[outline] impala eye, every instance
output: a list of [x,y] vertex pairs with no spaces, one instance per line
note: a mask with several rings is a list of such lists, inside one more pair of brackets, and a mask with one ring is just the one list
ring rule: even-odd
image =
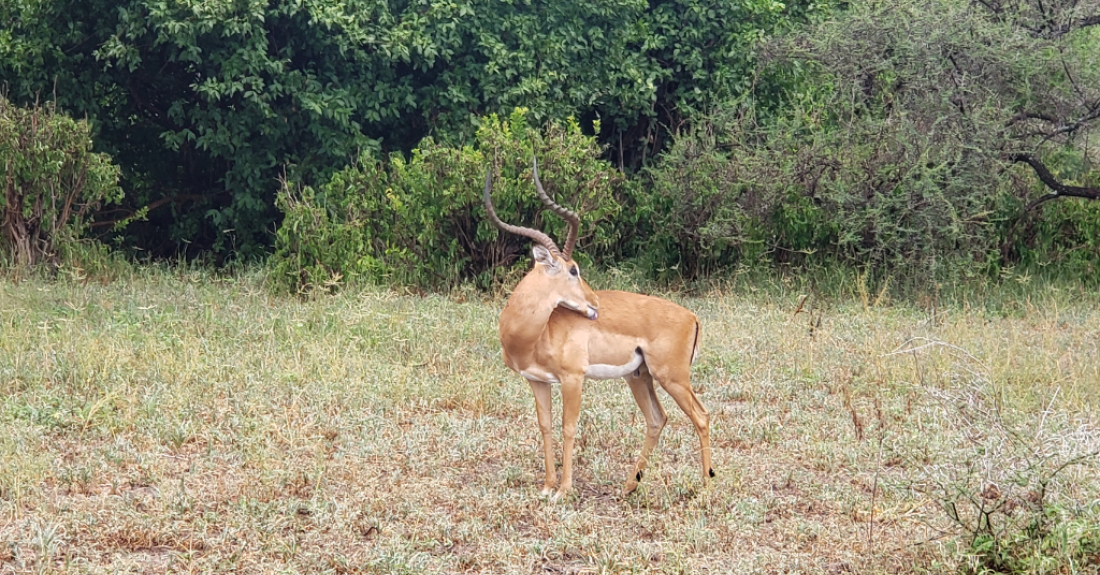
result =
[[579,271],[577,267],[573,266],[570,270],[570,274],[575,277],[579,276]]

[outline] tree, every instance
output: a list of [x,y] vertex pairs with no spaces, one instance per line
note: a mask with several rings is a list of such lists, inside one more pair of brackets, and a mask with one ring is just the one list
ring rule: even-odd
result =
[[208,250],[246,255],[265,252],[279,216],[274,201],[281,174],[303,183],[320,183],[365,151],[409,151],[426,135],[457,144],[473,140],[479,117],[523,106],[538,123],[575,115],[587,126],[602,118],[600,138],[620,166],[639,166],[663,146],[665,136],[692,112],[740,94],[750,86],[754,46],[765,33],[830,4],[800,0],[785,5],[771,0],[573,0],[564,1],[436,0],[383,2],[376,0],[183,0],[165,3],[152,0],[12,0],[0,6],[0,75],[17,102],[49,98],[74,115],[87,115],[96,130],[98,147],[112,154],[123,167],[128,202],[101,223],[142,214],[149,219],[126,228],[133,243],[157,255]]
[[[973,183],[983,190],[1000,175],[1009,177],[1005,191],[1013,200],[1002,232],[1001,257],[1010,260],[1013,244],[1019,240],[1017,225],[1042,204],[1060,198],[1100,199],[1100,176],[1096,168],[1100,152],[1094,141],[1100,118],[1100,68],[1096,64],[1100,46],[1100,1],[976,0],[970,3],[953,1],[892,2],[878,7],[861,6],[845,17],[818,27],[817,33],[801,36],[807,42],[805,50],[789,47],[784,58],[811,60],[837,80],[838,96],[853,104],[852,112],[873,114],[882,126],[900,122],[924,134],[940,133],[927,143],[957,151],[958,160],[950,164],[949,177],[978,176]],[[1027,166],[1033,178],[1023,178],[1011,165]],[[1046,191],[1035,198],[1036,183]]]
[[[779,91],[783,106],[766,106],[750,100],[738,108],[724,110],[710,128],[687,134],[650,174],[656,200],[665,202],[665,220],[654,231],[654,241],[679,244],[689,269],[707,269],[761,256],[778,262],[835,261],[923,278],[945,273],[970,274],[1033,257],[1042,243],[1043,257],[1059,258],[1072,252],[1088,270],[1100,264],[1100,212],[1083,207],[1056,215],[1063,224],[1058,234],[1015,224],[1024,214],[1059,197],[1100,198],[1096,130],[1100,116],[1099,3],[1093,1],[972,3],[962,0],[889,0],[858,3],[764,45],[757,87],[766,92]],[[668,229],[679,236],[661,240]]]

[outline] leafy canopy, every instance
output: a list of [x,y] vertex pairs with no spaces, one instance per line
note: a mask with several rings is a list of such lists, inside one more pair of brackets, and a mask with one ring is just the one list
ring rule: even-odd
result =
[[12,0],[0,4],[0,71],[14,100],[25,102],[48,97],[74,115],[89,117],[96,130],[97,145],[123,165],[129,215],[145,214],[149,222],[128,227],[129,240],[156,255],[205,251],[246,256],[263,252],[280,215],[274,204],[279,176],[317,185],[364,152],[409,151],[426,136],[456,144],[472,141],[481,116],[525,106],[536,123],[573,116],[586,126],[600,118],[599,138],[620,165],[638,166],[662,147],[670,129],[678,127],[689,114],[745,92],[750,85],[755,46],[763,35],[831,4],[809,0],[784,4],[770,0],[567,0],[563,1],[439,0],[382,2],[374,0]]

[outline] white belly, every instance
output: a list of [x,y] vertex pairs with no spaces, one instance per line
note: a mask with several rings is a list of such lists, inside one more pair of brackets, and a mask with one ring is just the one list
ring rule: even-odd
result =
[[551,374],[536,368],[531,368],[529,369],[520,371],[520,375],[526,379],[534,381],[537,381],[549,383],[559,383],[558,378]]
[[[590,379],[602,380],[622,378],[634,373],[644,363],[644,357],[639,348],[628,363],[620,365],[598,364],[590,364],[585,372],[585,376]],[[522,377],[529,380],[550,383],[561,383],[556,375],[535,367],[530,367],[519,372]]]

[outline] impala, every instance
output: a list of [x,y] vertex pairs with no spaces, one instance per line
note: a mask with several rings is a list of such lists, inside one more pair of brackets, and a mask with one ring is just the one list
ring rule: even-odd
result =
[[[714,477],[709,438],[709,415],[690,385],[690,368],[699,350],[700,324],[693,313],[675,303],[655,297],[620,291],[593,291],[582,278],[577,264],[571,257],[580,227],[579,215],[555,203],[546,193],[539,179],[536,160],[533,164],[533,181],[543,203],[569,223],[568,237],[561,251],[546,233],[531,228],[505,224],[496,214],[491,201],[492,170],[487,174],[483,198],[488,216],[499,229],[532,239],[534,266],[516,286],[498,320],[504,363],[529,383],[535,399],[538,424],[542,435],[545,460],[544,495],[564,496],[572,489],[573,473],[572,458],[584,380],[625,378],[647,424],[644,443],[633,472],[623,487],[626,495],[637,487],[667,419],[653,386],[655,380],[675,401],[692,422],[700,440],[703,478]],[[560,487],[556,479],[550,384],[560,384],[563,406],[563,461]]]

